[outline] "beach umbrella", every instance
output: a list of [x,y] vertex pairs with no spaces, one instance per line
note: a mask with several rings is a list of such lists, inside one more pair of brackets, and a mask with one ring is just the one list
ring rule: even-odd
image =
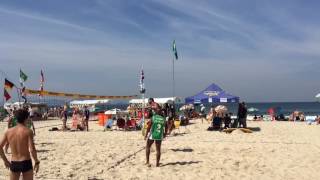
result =
[[116,109],[112,109],[104,112],[106,113],[104,114],[109,114],[114,115],[118,114],[122,112],[122,110],[120,109],[114,108]]
[[226,113],[228,110],[226,106],[222,105],[219,105],[215,107],[215,111],[218,113]]
[[319,101],[320,101],[320,93],[316,95],[315,98]]
[[180,111],[192,109],[193,107],[193,105],[191,104],[187,104],[189,105],[184,105],[179,109]]
[[259,110],[259,109],[252,107],[250,108],[248,108],[248,112],[258,112]]

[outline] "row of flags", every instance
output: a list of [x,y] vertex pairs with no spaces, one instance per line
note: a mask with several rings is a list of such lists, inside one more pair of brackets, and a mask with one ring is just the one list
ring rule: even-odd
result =
[[[20,69],[20,91],[21,96],[26,100],[25,87],[25,83],[29,77]],[[11,92],[12,88],[15,87],[18,89],[12,82],[5,78],[4,91],[4,97],[7,102],[10,98],[11,100],[11,95],[8,93]],[[142,67],[140,75],[140,93],[145,93],[145,89],[144,80],[145,79],[143,67]],[[43,92],[44,88],[44,83],[45,79],[44,78],[44,74],[42,70],[41,71],[40,76],[41,74],[40,83],[40,92],[42,92]],[[175,60],[178,60],[178,55],[176,45],[176,43],[174,39],[172,46],[172,49]],[[42,95],[44,94],[40,93],[39,96],[44,96]]]
[[[21,97],[26,100],[25,87],[25,83],[28,79],[28,77],[20,68],[20,74],[19,78],[20,84],[20,88],[19,88],[13,83],[6,78],[5,77],[4,90],[4,97],[5,101],[9,101],[7,100],[11,99],[11,96],[9,92],[11,92],[13,88],[14,87],[15,87],[19,90],[20,90]],[[40,88],[40,92],[41,92],[44,90],[44,74],[42,70],[41,71]],[[42,96],[42,94],[40,93],[39,96]]]

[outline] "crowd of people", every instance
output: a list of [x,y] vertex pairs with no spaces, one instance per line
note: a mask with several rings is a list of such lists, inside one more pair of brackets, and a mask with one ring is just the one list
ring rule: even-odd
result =
[[207,116],[204,111],[203,105],[201,105],[201,107],[200,112],[202,121],[203,123],[203,119],[207,119],[210,123],[208,130],[220,130],[230,128],[247,128],[247,115],[248,113],[246,105],[244,102],[240,103],[239,104],[238,109],[237,118],[232,119],[233,114],[232,113],[228,113],[226,108],[222,109],[216,109],[213,105],[211,108]]

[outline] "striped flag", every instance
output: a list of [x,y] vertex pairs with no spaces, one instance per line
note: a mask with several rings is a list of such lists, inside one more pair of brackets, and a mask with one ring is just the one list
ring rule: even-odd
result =
[[143,68],[141,69],[140,80],[140,93],[145,93],[144,78],[145,80]]
[[176,46],[175,39],[173,42],[173,45],[172,49],[175,56],[175,59],[178,60],[178,55]]
[[5,101],[7,101],[12,97],[10,95],[4,87],[4,95]]
[[41,94],[40,92],[39,96],[43,96],[42,91],[43,93],[44,87],[44,80],[45,82],[44,78],[44,74],[42,70],[41,71],[41,77],[40,84],[40,88]]
[[15,85],[11,82],[5,78],[5,82],[4,86],[6,90],[12,90],[12,89]]

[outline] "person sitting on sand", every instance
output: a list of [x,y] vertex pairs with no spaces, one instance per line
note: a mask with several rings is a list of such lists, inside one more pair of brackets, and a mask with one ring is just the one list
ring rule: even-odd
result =
[[222,125],[222,118],[220,114],[218,112],[215,117],[214,115],[214,117],[212,123],[213,130],[220,130]]
[[[17,121],[17,125],[14,127],[7,130],[4,135],[0,143],[0,155],[4,163],[6,168],[10,169],[10,180],[19,180],[21,173],[24,180],[33,180],[33,167],[30,155],[31,154],[34,161],[34,168],[35,172],[38,172],[40,162],[37,157],[37,152],[34,144],[33,135],[32,131],[26,127],[26,121],[29,115],[27,111],[23,109],[19,109],[15,114]],[[3,146],[9,142],[12,154],[11,159],[10,163],[4,153]]]
[[150,167],[151,166],[149,162],[150,150],[153,143],[155,142],[156,146],[156,166],[158,167],[160,166],[161,148],[161,144],[164,137],[166,136],[167,128],[165,121],[165,118],[162,116],[160,107],[158,106],[154,106],[153,112],[152,116],[151,121],[148,122],[148,125],[145,137],[146,142],[147,140],[146,147],[146,165]]

